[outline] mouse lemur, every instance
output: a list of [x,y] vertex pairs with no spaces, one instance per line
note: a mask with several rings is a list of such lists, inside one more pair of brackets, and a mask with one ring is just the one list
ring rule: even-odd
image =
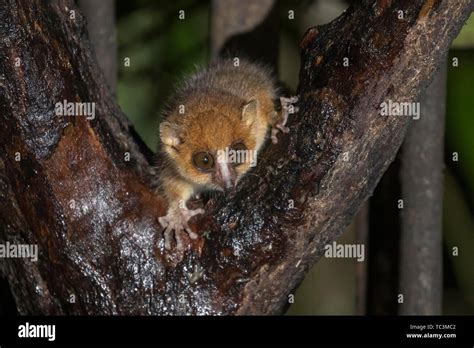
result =
[[[174,234],[177,250],[183,250],[182,234],[186,231],[192,240],[198,237],[186,223],[192,216],[203,213],[203,209],[190,210],[186,206],[186,201],[194,194],[207,190],[220,190],[225,191],[233,188],[239,180],[255,163],[256,155],[264,143],[269,133],[273,143],[277,143],[277,131],[288,132],[286,125],[288,114],[298,109],[290,104],[297,101],[297,97],[287,98],[278,96],[278,89],[270,71],[260,65],[241,60],[236,67],[233,60],[222,60],[208,67],[198,71],[183,83],[169,103],[164,119],[159,128],[162,157],[164,161],[163,169],[159,175],[159,186],[167,201],[168,207],[166,216],[160,217],[159,221],[164,230],[165,248],[170,249]],[[277,110],[274,102],[279,99],[282,111]]]

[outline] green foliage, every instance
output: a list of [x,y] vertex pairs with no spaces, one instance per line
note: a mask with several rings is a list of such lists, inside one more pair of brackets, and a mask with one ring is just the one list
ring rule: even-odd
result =
[[[126,9],[122,9],[119,2],[118,34],[119,48],[119,80],[117,90],[118,101],[122,109],[128,116],[143,139],[151,149],[156,149],[158,124],[160,120],[160,112],[179,77],[199,62],[205,62],[207,56],[208,18],[209,3],[205,2],[184,0],[172,2],[166,2],[146,1],[142,0],[131,7],[130,3]],[[180,10],[185,10],[185,19],[181,20],[177,17]],[[130,67],[124,66],[124,57],[130,57]],[[123,16],[120,15],[121,8],[124,12]]]
[[444,237],[446,248],[446,252],[453,266],[455,277],[460,289],[462,297],[462,301],[470,307],[463,307],[467,313],[474,314],[474,269],[472,266],[472,260],[474,253],[474,221],[464,198],[463,193],[453,176],[448,172],[445,177],[445,188],[443,220],[444,233]]
[[[446,143],[448,150],[448,161],[452,160],[452,153],[456,151],[459,155],[459,161],[450,163],[459,173],[468,190],[471,202],[474,202],[474,105],[474,50],[451,50],[448,62],[449,66],[447,100],[446,135]],[[459,67],[451,67],[452,59],[456,57],[459,62]]]
[[460,33],[453,42],[452,47],[457,49],[460,48],[474,48],[474,14],[471,14],[471,15],[466,23],[463,27]]

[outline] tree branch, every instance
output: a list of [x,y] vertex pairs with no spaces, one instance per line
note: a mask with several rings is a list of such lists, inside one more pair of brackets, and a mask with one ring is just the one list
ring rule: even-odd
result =
[[401,305],[400,312],[405,315],[442,315],[443,274],[442,269],[442,227],[444,144],[444,128],[447,75],[447,63],[444,58],[440,64],[438,73],[424,94],[421,103],[420,119],[413,122],[408,131],[403,145],[401,175],[404,206],[402,213],[402,229],[400,267],[400,290],[404,297],[404,301]]
[[[6,259],[0,267],[10,281],[20,313],[85,314],[262,314],[282,312],[288,293],[298,285],[308,268],[322,253],[325,244],[335,240],[373,189],[400,145],[408,122],[407,118],[379,117],[378,106],[384,100],[415,100],[429,82],[436,65],[472,9],[472,1],[439,1],[431,7],[432,1],[410,1],[399,5],[388,1],[366,2],[350,9],[330,24],[309,30],[303,39],[299,92],[301,112],[290,121],[291,133],[276,146],[269,146],[262,154],[255,172],[243,179],[237,195],[209,200],[205,214],[193,225],[201,236],[182,260],[166,257],[156,218],[166,212],[163,200],[155,195],[149,184],[153,171],[129,131],[129,125],[110,94],[92,56],[83,18],[71,1],[61,0],[56,2],[10,0],[0,2],[2,37],[0,45],[0,112],[3,126],[0,130],[0,146],[3,154],[0,169],[0,221],[4,226],[0,236],[3,241],[39,244],[39,262],[33,263],[25,259]],[[96,118],[90,121],[83,118],[54,115],[54,103],[64,100],[96,103]],[[404,20],[397,20],[397,9],[404,10]],[[76,19],[70,20],[70,9],[76,9]],[[342,66],[344,56],[349,58],[350,67]],[[349,153],[349,161],[343,161],[342,151]],[[15,57],[21,57],[21,66],[15,67]],[[15,161],[15,153],[21,154],[21,161]]]
[[246,58],[265,62],[276,67],[278,52],[278,18],[275,9],[276,0],[229,0],[225,1],[213,0],[212,2],[211,29],[211,56],[213,60],[221,56],[227,56],[232,55],[239,56],[245,51]]
[[93,45],[98,64],[105,75],[105,79],[112,91],[115,92],[117,81],[117,48],[115,10],[115,0],[104,0],[100,1],[88,0],[79,0],[79,6],[87,20],[87,25],[90,39]]

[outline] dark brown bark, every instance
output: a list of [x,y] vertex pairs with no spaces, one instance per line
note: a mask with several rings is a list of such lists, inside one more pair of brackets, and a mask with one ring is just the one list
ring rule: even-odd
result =
[[221,56],[230,57],[238,56],[266,63],[273,67],[277,67],[278,47],[278,14],[276,10],[276,0],[228,0],[224,1],[216,0],[212,0],[211,23],[211,58],[215,59]]
[[443,59],[438,73],[424,94],[421,100],[420,119],[413,121],[407,133],[403,147],[401,173],[403,206],[401,218],[402,225],[400,267],[400,293],[404,296],[404,300],[400,307],[400,313],[406,315],[442,315],[442,281],[443,277],[442,262],[442,220],[444,153],[444,131],[447,63]]
[[78,5],[86,18],[89,36],[94,48],[95,55],[98,63],[101,69],[104,74],[105,80],[113,92],[115,92],[117,81],[117,40],[115,16],[115,0],[103,0],[99,1],[93,0],[80,0]]
[[[373,189],[400,146],[408,119],[380,117],[378,106],[384,100],[415,100],[431,79],[436,65],[472,9],[471,1],[439,1],[433,8],[420,1],[404,2],[400,5],[383,2],[366,2],[350,9],[332,23],[308,31],[302,41],[302,60],[299,86],[300,112],[290,120],[291,134],[281,138],[279,146],[267,146],[253,175],[246,176],[235,196],[214,198],[207,204],[205,216],[199,217],[193,226],[201,236],[181,261],[165,257],[156,217],[165,213],[164,201],[154,194],[149,184],[152,170],[130,132],[129,124],[115,103],[92,57],[83,17],[79,14],[71,21],[65,9],[75,8],[72,2],[63,0],[58,2],[3,0],[0,4],[1,29],[0,66],[1,85],[0,104],[1,189],[0,222],[5,226],[0,235],[3,241],[39,244],[40,256],[37,264],[21,259],[8,259],[1,263],[2,272],[8,277],[21,313],[92,314],[265,314],[281,312],[290,291],[297,286],[307,270],[321,255],[325,244],[335,240]],[[64,99],[71,101],[96,102],[96,118],[90,121],[82,117],[59,117],[54,115],[54,104]],[[397,20],[398,8],[405,11],[404,20]],[[22,65],[16,68],[13,59],[22,56]],[[349,57],[350,68],[342,66],[343,57]],[[349,152],[349,162],[338,155]],[[69,301],[71,294],[77,295],[75,304]],[[15,152],[21,153],[21,161],[15,161]]]
[[356,314],[361,315],[366,315],[366,308],[367,300],[366,302],[367,290],[367,270],[369,261],[367,256],[371,254],[368,249],[369,221],[369,201],[366,201],[362,206],[356,215],[354,220],[355,222],[354,226],[355,232],[355,243],[360,244],[365,246],[365,258],[363,262],[356,262],[355,270],[356,290]]

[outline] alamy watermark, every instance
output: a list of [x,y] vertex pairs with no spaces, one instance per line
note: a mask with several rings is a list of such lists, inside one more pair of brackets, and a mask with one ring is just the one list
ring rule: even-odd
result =
[[418,120],[420,117],[420,102],[395,102],[389,99],[389,100],[385,101],[380,104],[380,112],[379,112],[381,116],[406,116],[413,117],[414,120]]
[[55,341],[56,326],[53,324],[46,324],[42,325],[36,324],[31,324],[27,321],[26,323],[18,326],[18,338],[45,338],[49,341]]
[[257,151],[251,150],[238,150],[227,147],[226,146],[225,150],[217,150],[217,161],[220,163],[232,163],[236,164],[243,163],[250,163],[250,167],[255,167],[257,163]]
[[5,244],[0,244],[0,258],[28,258],[32,260],[30,261],[36,262],[38,259],[38,244],[13,244],[7,241]]
[[89,120],[93,120],[95,117],[95,102],[68,102],[66,99],[61,102],[57,102],[55,105],[55,116],[85,116]]
[[336,242],[332,242],[334,243],[325,245],[324,249],[325,251],[324,256],[327,258],[356,258],[358,262],[363,262],[365,259],[365,244],[337,244]]

